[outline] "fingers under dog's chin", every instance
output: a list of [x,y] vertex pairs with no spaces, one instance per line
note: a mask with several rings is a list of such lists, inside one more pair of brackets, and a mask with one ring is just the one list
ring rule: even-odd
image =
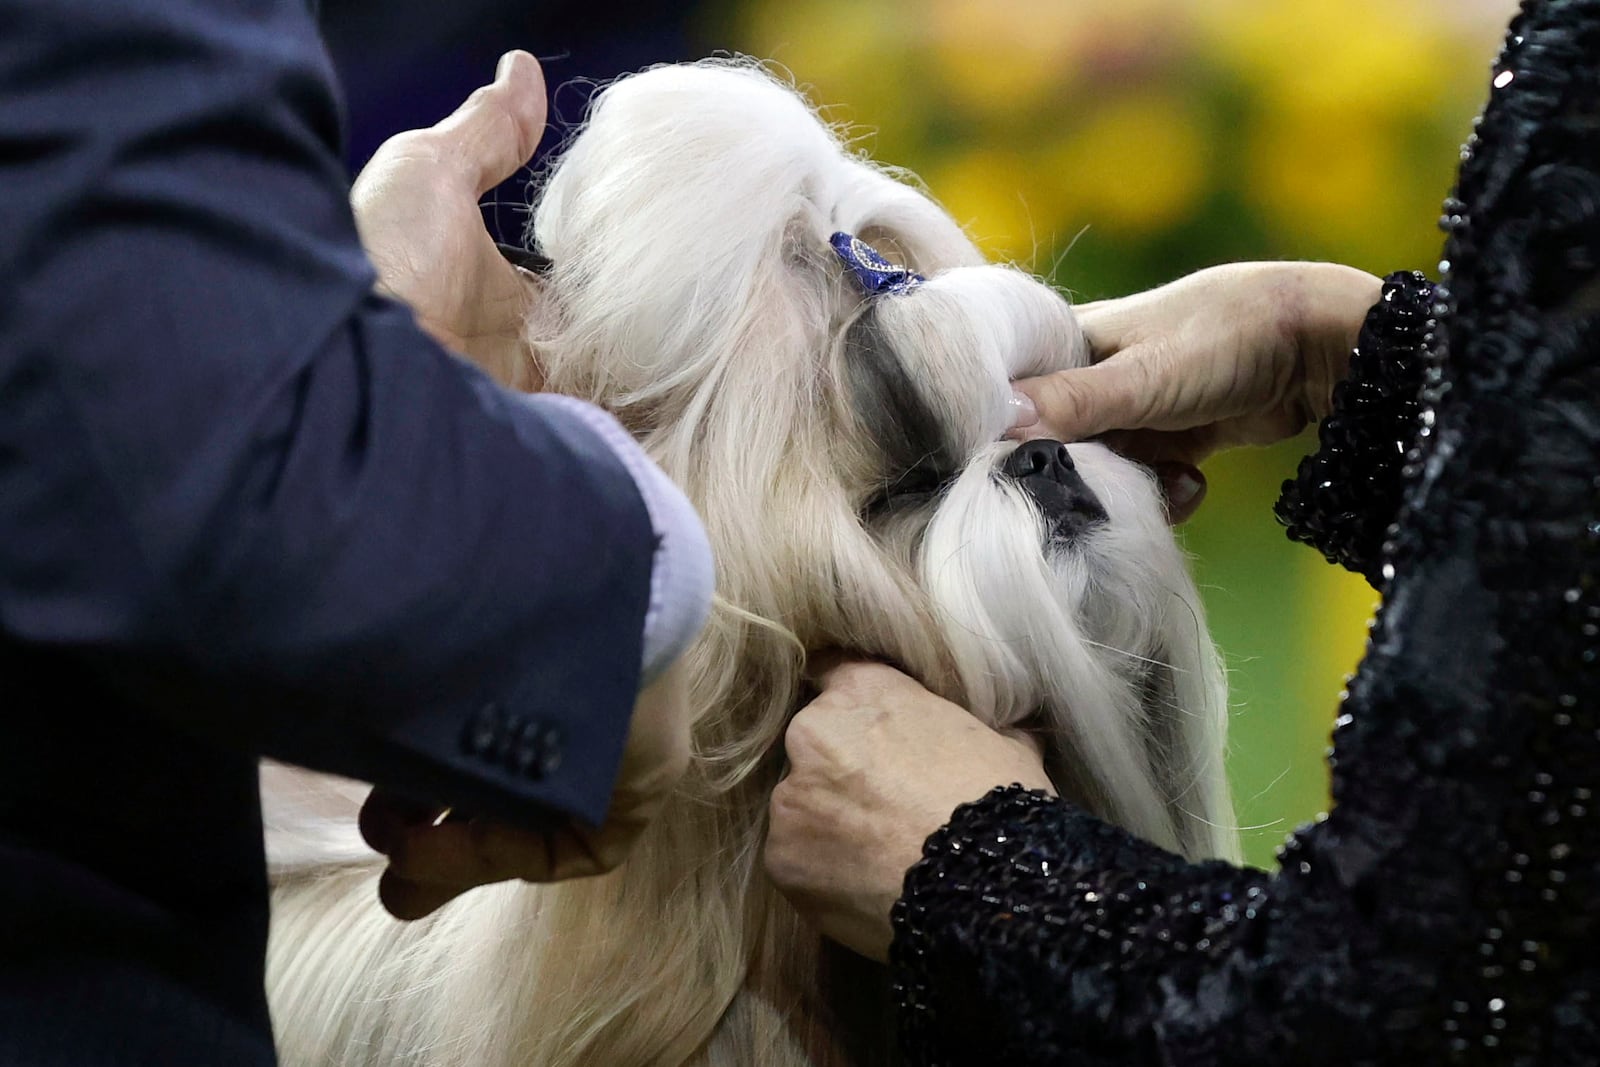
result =
[[414,921],[427,917],[465,891],[460,887],[416,883],[399,877],[392,871],[385,871],[378,884],[378,896],[383,907],[395,918],[402,921]]
[[1177,525],[1187,521],[1198,511],[1206,496],[1207,484],[1203,474],[1193,465],[1180,463],[1161,463],[1153,466],[1160,482],[1169,525]]
[[440,805],[414,801],[378,787],[371,792],[362,805],[358,817],[358,829],[366,843],[377,852],[388,854],[394,850],[398,841],[414,827],[431,823],[446,809]]
[[528,876],[525,880],[536,882],[557,882],[598,876],[610,873],[622,864],[628,851],[627,845],[604,839],[592,839],[566,826],[555,833],[546,836],[546,862],[544,872]]

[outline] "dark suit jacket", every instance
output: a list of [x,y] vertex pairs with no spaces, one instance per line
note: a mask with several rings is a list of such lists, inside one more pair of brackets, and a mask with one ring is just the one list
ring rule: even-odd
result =
[[261,977],[267,911],[254,762],[263,753],[527,820],[550,810],[598,820],[604,813],[637,683],[653,536],[642,504],[624,468],[573,419],[504,392],[424,337],[405,310],[376,298],[346,203],[332,75],[304,0],[0,0],[0,1064],[264,1064],[272,1061]]

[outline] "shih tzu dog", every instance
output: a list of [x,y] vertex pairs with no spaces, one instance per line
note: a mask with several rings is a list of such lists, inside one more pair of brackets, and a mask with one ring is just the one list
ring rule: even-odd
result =
[[276,880],[269,987],[284,1063],[608,1067],[691,1064],[752,1066],[883,1062],[891,1039],[880,1017],[853,1009],[872,977],[840,965],[764,879],[760,860],[767,795],[781,774],[781,733],[799,703],[806,652],[833,646],[884,658],[992,726],[1029,726],[1044,739],[1048,769],[1064,796],[1186,857],[1236,857],[1234,824],[1223,772],[1225,686],[1197,596],[1148,471],[1094,443],[1006,440],[1011,380],[1086,363],[1086,345],[1067,301],[1031,275],[986,261],[954,222],[923,192],[851,152],[798,95],[752,62],[718,61],[648,70],[610,86],[542,189],[532,227],[550,265],[530,342],[551,389],[593,401],[617,415],[685,491],[703,516],[716,555],[718,594],[710,624],[687,656],[698,720],[695,763],[672,803],[615,874],[546,888],[512,883],[474,891],[421,923],[397,924],[376,903],[379,861],[355,842],[351,786],[275,770],[265,787]]

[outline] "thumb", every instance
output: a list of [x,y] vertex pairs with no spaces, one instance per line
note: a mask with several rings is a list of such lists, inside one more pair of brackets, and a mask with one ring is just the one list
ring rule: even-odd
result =
[[509,52],[499,61],[494,82],[475,91],[459,108],[429,131],[450,148],[447,159],[480,196],[512,175],[531,158],[543,134],[547,115],[546,88],[541,68],[533,55],[521,50]]
[[1050,437],[1062,441],[1084,440],[1114,429],[1132,429],[1149,425],[1155,408],[1155,384],[1145,361],[1137,358],[1137,350],[1129,350],[1098,364],[1014,382],[1012,386],[1032,400],[1038,414],[1037,422],[1014,431],[1014,436],[1027,438]]

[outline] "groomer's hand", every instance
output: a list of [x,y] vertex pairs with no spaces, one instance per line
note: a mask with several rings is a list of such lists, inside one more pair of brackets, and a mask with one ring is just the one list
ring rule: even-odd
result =
[[772,794],[765,862],[771,880],[828,936],[872,959],[886,960],[892,936],[889,911],[902,890],[906,871],[920,859],[924,840],[946,822],[958,805],[979,799],[996,786],[1014,783],[1054,792],[1037,747],[1028,738],[1001,735],[898,671],[882,664],[831,657],[811,665],[821,694],[795,716],[784,739],[791,769]]
[[476,90],[453,114],[432,128],[401,133],[382,145],[355,181],[351,201],[362,242],[379,275],[380,289],[410,305],[424,328],[444,345],[465,356],[504,385],[527,392],[541,387],[540,373],[523,338],[525,321],[538,293],[531,275],[505,262],[485,227],[478,199],[529,161],[544,131],[547,93],[538,62],[520,50],[502,58],[493,84]]
[[1121,452],[1154,466],[1166,490],[1172,519],[1179,522],[1198,508],[1205,484],[1196,466],[1211,453],[1234,445],[1274,443],[1328,414],[1333,386],[1344,377],[1365,314],[1381,295],[1381,280],[1353,268],[1323,263],[1246,263],[1209,268],[1149,292],[1080,306],[1076,313],[1098,361],[1091,366],[1015,383],[1037,408],[1037,421],[1012,431],[1017,437],[1048,437],[1069,441],[1101,436]]
[[673,666],[638,696],[607,820],[597,828],[572,820],[558,820],[539,832],[489,818],[463,817],[439,806],[420,806],[383,790],[374,790],[361,810],[360,828],[368,844],[388,858],[389,865],[379,884],[380,901],[398,919],[416,919],[426,916],[471,888],[511,879],[550,882],[608,873],[622,863],[638,835],[660,810],[688,766],[690,713],[682,663]]

